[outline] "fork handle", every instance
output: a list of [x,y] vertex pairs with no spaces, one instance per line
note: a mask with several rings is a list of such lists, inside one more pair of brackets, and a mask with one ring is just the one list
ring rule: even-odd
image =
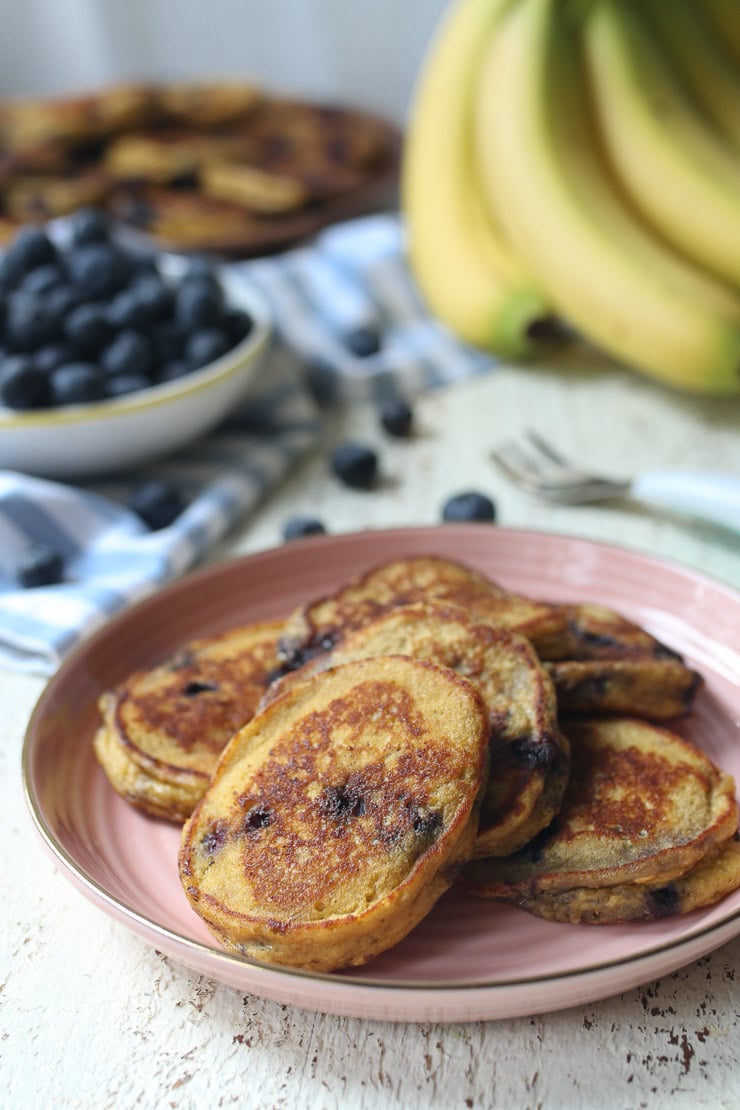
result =
[[690,515],[735,531],[740,533],[740,476],[727,474],[676,469],[665,469],[645,472],[633,480],[630,492],[635,499],[649,505]]

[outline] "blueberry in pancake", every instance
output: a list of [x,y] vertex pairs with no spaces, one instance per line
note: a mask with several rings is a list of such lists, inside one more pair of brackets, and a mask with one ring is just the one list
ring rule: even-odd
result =
[[114,789],[130,803],[148,814],[184,822],[207,786],[219,755],[229,739],[253,714],[277,666],[276,644],[283,624],[278,621],[246,625],[213,637],[195,640],[153,670],[138,672],[101,698],[102,723],[94,738],[94,750]]
[[262,702],[263,706],[306,675],[358,659],[391,655],[406,655],[449,667],[476,684],[488,709],[490,724],[490,778],[482,804],[480,827],[472,855],[507,855],[519,849],[550,821],[559,808],[568,775],[568,745],[558,726],[554,687],[530,643],[517,633],[478,622],[465,609],[445,602],[431,601],[396,607],[346,635],[333,649],[314,657],[296,671],[286,673],[268,688]]
[[479,799],[486,782],[489,726],[487,709],[472,683],[447,668],[402,656],[358,660],[317,674],[292,687],[253,718],[227,744],[208,789],[184,827],[179,858],[180,875],[187,900],[228,950],[267,962],[324,972],[361,964],[400,941],[430,911],[470,854],[478,825]]
[[479,860],[467,865],[458,881],[474,894],[510,902],[542,918],[569,923],[607,924],[655,918],[709,906],[740,886],[740,844],[737,839],[738,811],[733,778],[716,767],[700,749],[666,729],[636,718],[572,721],[569,730],[572,753],[571,774],[559,814],[548,827],[519,852],[507,858]]

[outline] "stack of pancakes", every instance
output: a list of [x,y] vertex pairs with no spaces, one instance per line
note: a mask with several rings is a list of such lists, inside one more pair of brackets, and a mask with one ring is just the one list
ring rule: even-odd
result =
[[0,242],[10,239],[21,225],[64,215],[84,206],[99,206],[142,231],[158,245],[177,250],[203,250],[247,256],[277,249],[310,235],[331,220],[360,214],[391,201],[396,188],[400,139],[396,127],[366,112],[287,97],[243,81],[110,86],[84,95],[39,99],[14,98],[0,101]]
[[734,783],[702,751],[670,731],[665,722],[689,711],[702,679],[680,657],[637,625],[597,605],[555,604],[511,593],[470,567],[434,555],[391,561],[302,606],[285,620],[239,630],[189,645],[153,672],[137,674],[102,700],[103,721],[95,740],[96,753],[116,790],[142,810],[184,822],[179,861],[181,881],[190,903],[226,947],[255,959],[325,971],[363,963],[404,937],[454,882],[478,895],[510,902],[544,918],[571,923],[608,923],[643,920],[711,905],[740,885],[740,848]]

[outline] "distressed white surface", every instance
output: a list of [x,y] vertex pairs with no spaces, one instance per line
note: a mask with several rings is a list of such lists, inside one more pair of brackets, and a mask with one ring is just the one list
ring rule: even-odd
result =
[[[36,840],[23,801],[19,765],[22,736],[42,680],[0,673],[0,871],[3,881],[0,958],[0,1106],[54,1108],[160,1107],[359,1108],[473,1108],[638,1110],[643,1107],[734,1108],[740,1104],[740,938],[672,975],[599,1003],[556,1013],[488,1023],[400,1025],[318,1015],[260,1000],[201,978],[158,954],[86,901],[49,862]],[[372,410],[359,410],[330,426],[331,439],[352,435],[378,445],[385,482],[373,494],[348,491],[328,477],[324,457],[318,455],[213,558],[277,544],[285,517],[299,509],[319,514],[333,533],[359,527],[438,522],[442,502],[452,493],[475,487],[495,497],[502,525],[543,528],[612,541],[683,561],[740,588],[740,541],[717,531],[622,508],[544,509],[511,488],[492,467],[488,449],[503,437],[533,424],[565,449],[611,473],[657,465],[702,466],[740,471],[740,402],[698,401],[669,393],[622,371],[602,370],[585,355],[579,367],[506,369],[418,403],[418,434],[412,442],[391,441],[378,429]]]

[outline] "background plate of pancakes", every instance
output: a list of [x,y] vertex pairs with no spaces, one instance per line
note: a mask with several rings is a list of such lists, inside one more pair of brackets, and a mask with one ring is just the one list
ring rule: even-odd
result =
[[670,972],[716,948],[740,932],[740,890],[708,909],[632,925],[598,926],[552,924],[510,906],[476,898],[454,887],[404,941],[356,971],[322,975],[268,966],[222,951],[186,900],[176,871],[180,827],[140,814],[114,793],[93,753],[92,738],[98,723],[97,698],[136,669],[151,667],[187,641],[247,622],[286,617],[297,605],[338,587],[347,578],[386,560],[416,554],[435,554],[465,561],[506,588],[550,601],[600,602],[638,622],[684,656],[705,678],[690,715],[671,725],[740,782],[740,641],[740,593],[689,568],[612,546],[562,536],[479,525],[446,525],[313,537],[197,571],[117,617],[72,654],[46,687],[29,724],[23,752],[24,786],[33,821],[53,861],[86,897],[145,941],[184,966],[243,991],[315,1011],[396,1021],[475,1020],[530,1015],[598,1000]]

